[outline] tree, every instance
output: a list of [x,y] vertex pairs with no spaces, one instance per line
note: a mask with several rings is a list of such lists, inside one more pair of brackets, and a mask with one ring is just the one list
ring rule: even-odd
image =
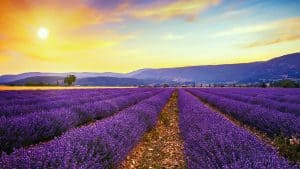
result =
[[167,84],[163,84],[164,89],[165,88],[169,87],[169,85]]
[[76,76],[74,75],[70,75],[64,78],[64,83],[68,85],[69,86],[71,86],[74,82],[75,84],[76,78]]
[[267,84],[266,83],[262,83],[261,82],[260,87],[265,88],[267,87]]
[[287,79],[284,80],[281,80],[273,83],[272,86],[276,87],[291,88],[295,88],[300,87],[299,85],[300,84],[295,81]]

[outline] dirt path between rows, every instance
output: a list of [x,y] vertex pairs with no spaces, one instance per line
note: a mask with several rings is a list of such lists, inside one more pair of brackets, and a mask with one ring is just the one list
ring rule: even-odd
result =
[[185,168],[185,164],[183,150],[183,146],[178,125],[178,112],[177,103],[178,93],[179,92],[175,91],[161,113],[158,121],[155,127],[149,132],[145,134],[137,146],[136,146],[119,167],[119,169],[124,169],[137,168],[146,169],[177,168]]

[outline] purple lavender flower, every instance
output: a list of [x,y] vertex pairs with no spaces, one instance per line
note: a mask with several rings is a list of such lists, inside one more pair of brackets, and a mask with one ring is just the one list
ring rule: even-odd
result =
[[288,164],[287,161],[280,157],[275,150],[273,150],[270,146],[266,145],[246,130],[235,125],[216,112],[214,112],[205,106],[195,97],[181,89],[179,92],[179,125],[184,143],[184,150],[188,168],[193,169],[205,168],[209,169],[220,168],[224,168],[228,169],[239,168],[247,169],[250,168],[265,169],[270,168],[279,169],[296,168]]
[[0,165],[4,168],[109,168],[116,167],[121,161],[125,159],[130,150],[136,145],[144,133],[155,124],[159,114],[171,95],[172,90],[166,89],[166,90],[118,113],[108,118],[104,119],[83,127],[73,129],[67,132],[60,137],[46,143],[35,146],[27,149],[23,148],[17,150],[10,155],[2,154],[0,161]]

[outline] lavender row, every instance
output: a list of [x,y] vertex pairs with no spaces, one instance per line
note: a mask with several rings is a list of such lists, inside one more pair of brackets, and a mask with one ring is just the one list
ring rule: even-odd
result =
[[223,112],[231,116],[245,124],[256,128],[266,133],[271,137],[273,137],[276,135],[283,135],[287,137],[291,137],[294,136],[299,137],[300,131],[300,118],[292,114],[288,113],[283,113],[276,110],[271,110],[263,107],[229,99],[219,96],[203,92],[197,89],[188,89],[188,91],[202,99],[206,101],[210,104],[216,107]]
[[253,104],[260,105],[267,108],[271,109],[275,109],[282,112],[295,114],[296,116],[300,116],[300,105],[298,104],[282,102],[276,101],[259,96],[254,96],[256,97],[251,96],[247,96],[240,94],[231,94],[236,90],[234,89],[221,89],[223,90],[218,89],[214,90],[212,89],[208,90],[204,89],[200,89],[201,91],[210,93],[221,96],[227,98],[231,99],[248,103]]
[[269,94],[258,94],[257,96],[263,97],[274,100],[281,102],[287,102],[296,104],[300,104],[300,95],[286,95],[280,96],[280,97]]
[[51,100],[40,102],[33,103],[28,105],[27,104],[23,104],[19,105],[20,104],[10,105],[9,106],[3,105],[0,109],[0,115],[2,116],[9,117],[26,115],[26,114],[38,112],[43,111],[50,111],[50,110],[68,106],[76,104],[80,104],[88,102],[92,102],[98,100],[102,100],[111,98],[123,95],[125,95],[128,93],[117,93],[113,92],[109,95],[110,94],[103,94],[101,93],[97,96],[81,96],[79,95],[71,97],[68,97],[61,100]]
[[75,96],[79,94],[82,94],[82,91],[85,91],[84,94],[93,96],[93,94],[97,94],[98,92],[105,93],[109,92],[113,89],[95,89],[87,90],[83,89],[79,90],[72,89],[70,90],[31,90],[11,91],[0,91],[0,99],[1,103],[4,102],[8,105],[11,104],[31,104],[35,102],[64,99],[70,96],[70,97]]
[[88,97],[88,96],[92,97],[96,96],[100,94],[109,94],[112,92],[121,92],[140,91],[144,91],[149,89],[143,88],[120,88],[116,89],[110,88],[106,88],[104,89],[81,89],[59,90],[31,90],[9,91],[0,91],[0,105],[4,104],[9,105],[19,104],[20,105],[32,104],[38,102],[44,102],[58,100],[62,100],[78,96]]
[[244,129],[233,124],[223,117],[215,112],[212,111],[206,107],[195,97],[181,89],[179,92],[179,125],[184,143],[184,150],[186,157],[187,167],[190,169],[209,168],[236,168],[243,169],[254,168],[261,169],[266,168],[282,169],[293,168],[283,158],[279,157],[278,153],[269,146],[265,144],[250,133]]
[[159,113],[168,100],[172,92],[172,91],[166,88],[166,91],[143,101],[129,108],[124,110],[113,116],[86,126],[72,130],[57,138],[47,143],[38,145],[27,149],[22,148],[9,155],[3,154],[0,160],[0,165],[4,168],[56,168],[60,169],[69,168],[115,168],[121,161],[125,159],[130,150],[137,144],[139,140],[146,131],[153,127],[158,118]]
[[258,96],[264,97],[266,98],[275,100],[281,102],[288,102],[298,104],[300,104],[300,99],[299,101],[300,95],[284,95],[279,97],[269,94],[258,94]]
[[[0,116],[10,117],[14,116],[27,114],[42,111],[49,111],[53,109],[61,108],[62,107],[67,107],[76,104],[81,104],[89,102],[91,102],[99,100],[103,100],[111,98],[128,94],[132,92],[134,93],[143,91],[144,90],[136,89],[121,90],[117,89],[113,89],[109,90],[94,90],[93,92],[84,90],[77,91],[76,94],[66,95],[64,95],[65,91],[57,91],[56,95],[62,92],[62,99],[50,99],[46,97],[48,96],[43,95],[39,97],[44,98],[44,101],[34,101],[26,102],[29,104],[18,104],[18,102],[15,103],[11,105],[11,103],[10,103],[6,105],[4,101],[0,107]],[[24,98],[23,100],[29,100],[25,98]]]
[[[300,95],[299,91],[300,91],[299,89],[288,89],[284,90],[280,89],[270,89],[269,92],[259,92],[260,90],[256,89],[258,90],[253,90],[253,92],[247,90],[243,91],[243,94],[250,95],[256,94],[256,96],[260,96],[271,99],[283,102],[288,102],[298,104],[300,104],[300,100],[299,99]],[[292,93],[286,92],[286,90],[291,91],[292,91]],[[241,92],[240,90],[239,92]]]
[[[111,94],[112,90],[94,90],[90,91],[82,90],[77,90],[72,92],[70,91],[66,92],[66,90],[58,90],[54,91],[44,91],[44,93],[41,93],[41,91],[18,91],[18,93],[11,93],[11,94],[16,96],[16,98],[14,99],[6,100],[1,102],[0,105],[0,110],[1,114],[5,116],[9,116],[9,113],[16,111],[16,115],[19,111],[38,109],[42,107],[49,107],[49,105],[57,103],[65,103],[72,99],[72,101],[75,97],[76,99],[83,98],[92,98],[96,96],[104,96],[110,94]],[[116,89],[115,92],[119,92]],[[8,115],[4,113],[6,113],[7,111]],[[19,109],[17,108],[20,107]]]
[[272,93],[275,96],[279,96],[290,95],[290,96],[294,95],[298,95],[299,96],[300,94],[300,90],[296,88],[247,88],[247,90],[242,90],[242,91],[251,93],[264,94]]
[[[300,94],[296,94],[300,91],[299,89],[277,89],[279,88],[274,89],[270,89],[252,88],[230,88],[230,90],[232,93],[244,95],[249,96],[258,97],[262,97],[282,102],[287,102],[296,104],[300,104],[300,99],[299,101]],[[220,91],[225,90],[227,89],[207,89],[210,90],[215,90]]]
[[158,92],[160,92],[156,90],[148,92],[134,93],[126,96],[122,96],[108,100],[87,103],[85,104],[80,104],[67,108],[56,109],[52,111],[35,113],[30,114],[7,119],[2,117],[0,120],[0,151],[12,152],[13,148],[17,148],[37,143],[41,141],[50,139],[56,136],[61,134],[69,129],[94,120],[104,118],[110,116],[114,113],[123,109],[129,106],[137,103],[142,100],[152,96]]

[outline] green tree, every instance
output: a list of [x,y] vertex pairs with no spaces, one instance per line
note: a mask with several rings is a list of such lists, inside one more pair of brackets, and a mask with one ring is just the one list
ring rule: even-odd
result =
[[291,88],[295,88],[299,87],[299,84],[295,81],[287,79],[283,80],[281,80],[274,83],[273,86],[276,87]]
[[70,75],[64,78],[64,83],[68,85],[69,86],[71,86],[74,82],[75,84],[76,78],[76,76],[74,75]]

